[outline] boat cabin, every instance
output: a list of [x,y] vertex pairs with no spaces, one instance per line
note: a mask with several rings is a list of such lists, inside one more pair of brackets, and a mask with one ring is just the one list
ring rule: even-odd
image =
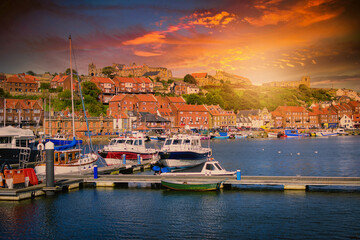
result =
[[204,176],[212,176],[235,175],[236,171],[228,171],[223,168],[218,161],[210,160],[193,167],[184,169],[176,170],[172,172],[165,172],[161,173],[161,175],[170,176],[193,175]]
[[110,141],[109,145],[112,146],[120,144],[126,144],[130,145],[139,146],[145,145],[144,140],[145,139],[128,138],[115,138]]
[[178,135],[171,138],[166,139],[163,146],[163,149],[174,149],[187,147],[192,148],[200,148],[202,147],[201,144],[200,136],[194,136],[188,135],[181,136],[183,135]]
[[72,150],[59,151],[55,151],[54,154],[54,163],[57,164],[67,164],[79,160],[81,155],[81,149],[70,149]]

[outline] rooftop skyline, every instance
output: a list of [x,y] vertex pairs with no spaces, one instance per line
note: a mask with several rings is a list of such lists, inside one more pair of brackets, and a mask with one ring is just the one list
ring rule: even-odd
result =
[[229,0],[219,1],[205,0],[189,1],[82,1],[57,1],[29,0],[19,1],[4,0],[0,5],[1,40],[0,72],[11,73],[19,73],[31,70],[37,73],[52,72],[62,72],[69,67],[69,51],[68,36],[71,35],[76,61],[74,67],[82,74],[87,74],[87,66],[92,62],[99,67],[109,66],[113,63],[122,63],[128,65],[134,62],[140,65],[145,64],[156,67],[165,67],[172,70],[174,77],[184,77],[187,73],[206,72],[213,76],[218,69],[248,78],[256,85],[273,81],[289,81],[300,80],[301,76],[307,75],[311,77],[311,87],[349,88],[360,91],[360,20],[358,16],[360,3],[355,0],[306,0],[302,1],[276,0],[251,0],[243,1]]

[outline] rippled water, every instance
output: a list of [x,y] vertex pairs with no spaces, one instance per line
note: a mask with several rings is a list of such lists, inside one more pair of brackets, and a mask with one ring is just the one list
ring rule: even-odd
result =
[[[0,202],[0,239],[145,239],[351,239],[360,239],[360,192],[347,191],[312,192],[292,191],[251,191],[245,190],[196,193],[143,189],[84,188],[73,192],[59,194],[54,197],[44,197],[18,202]],[[359,154],[360,137],[344,137],[317,139],[264,139],[210,141],[214,157],[230,170],[241,168],[242,174],[253,175],[304,175],[327,176],[360,176]]]

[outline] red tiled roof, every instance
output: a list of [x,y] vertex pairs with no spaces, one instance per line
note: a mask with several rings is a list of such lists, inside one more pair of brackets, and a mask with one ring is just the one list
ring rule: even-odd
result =
[[183,97],[167,97],[171,103],[186,103],[186,102]]
[[294,106],[279,106],[276,110],[276,111],[289,112],[307,112],[309,111],[304,108],[305,107]]
[[179,112],[180,111],[197,112],[208,112],[208,111],[204,105],[189,105],[187,104],[183,105],[177,104],[175,105]]
[[157,102],[157,99],[153,96],[155,95],[149,94],[139,94],[137,95],[134,96],[140,101],[145,102]]
[[114,84],[114,81],[109,78],[95,77],[93,77],[90,81],[94,82],[94,83],[98,82],[96,83],[107,83]]
[[116,77],[112,80],[117,81],[120,83],[137,83],[133,78],[125,77]]
[[203,78],[207,77],[207,73],[192,73],[191,75],[195,78]]
[[109,101],[110,102],[116,102],[121,101],[127,96],[124,94],[118,94],[120,95],[116,95],[112,97]]
[[14,75],[6,79],[6,82],[23,83],[38,83],[32,78],[28,76],[30,75],[24,75],[26,76],[20,75]]

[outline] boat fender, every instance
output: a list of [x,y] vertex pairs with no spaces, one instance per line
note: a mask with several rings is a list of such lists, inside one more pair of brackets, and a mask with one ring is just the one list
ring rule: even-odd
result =
[[39,143],[37,146],[37,150],[44,150],[45,148],[43,143]]

